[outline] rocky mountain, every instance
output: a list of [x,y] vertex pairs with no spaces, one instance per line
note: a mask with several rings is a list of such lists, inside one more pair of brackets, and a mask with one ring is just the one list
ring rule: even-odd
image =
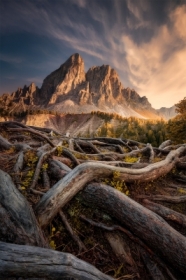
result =
[[159,115],[161,117],[167,120],[176,116],[176,114],[177,114],[175,110],[176,108],[177,107],[173,106],[169,108],[163,107],[157,110],[157,112]]
[[20,88],[15,92],[10,95],[4,94],[0,99],[2,106],[8,110],[16,111],[29,109],[32,108],[46,108],[49,110],[67,113],[89,113],[92,111],[100,111],[120,114],[121,116],[125,117],[134,116],[140,118],[160,118],[162,113],[155,111],[145,96],[141,97],[139,95],[135,90],[128,88],[124,88],[116,71],[108,65],[96,66],[91,67],[85,74],[84,62],[81,56],[78,53],[74,54],[56,70],[47,76],[44,80],[41,89],[38,89],[33,82],[29,87]]

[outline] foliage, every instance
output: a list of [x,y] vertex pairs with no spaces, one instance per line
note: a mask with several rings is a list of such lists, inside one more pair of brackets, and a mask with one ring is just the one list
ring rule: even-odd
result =
[[[145,143],[150,143],[154,146],[159,146],[162,142],[166,140],[167,133],[166,132],[166,123],[163,119],[159,120],[149,120],[139,119],[134,117],[124,118],[115,114],[108,114],[101,112],[91,112],[96,114],[100,117],[102,117],[105,121],[99,129],[98,128],[97,135],[99,137],[112,137],[129,139],[134,140]],[[119,122],[114,121],[120,121]]]
[[175,105],[176,106],[176,110],[178,114],[175,118],[169,120],[166,127],[168,136],[170,139],[174,141],[174,143],[178,144],[179,143],[186,143],[186,96],[185,98]]
[[29,168],[28,173],[27,171],[26,175],[21,182],[21,186],[22,190],[25,190],[31,183],[34,175],[35,169],[36,164],[38,160],[38,158],[35,153],[34,151],[29,150],[25,153],[24,157],[25,165],[26,168]]

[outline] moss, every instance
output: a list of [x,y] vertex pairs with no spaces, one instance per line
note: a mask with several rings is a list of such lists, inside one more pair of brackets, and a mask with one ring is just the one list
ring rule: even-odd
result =
[[124,158],[124,160],[125,162],[130,163],[134,163],[138,161],[138,158],[136,157],[128,157],[130,156]]
[[57,154],[57,156],[61,156],[63,149],[63,147],[61,146],[57,146],[56,150]]

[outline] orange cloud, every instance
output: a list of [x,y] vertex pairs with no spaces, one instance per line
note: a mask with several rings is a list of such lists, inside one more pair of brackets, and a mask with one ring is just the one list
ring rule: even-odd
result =
[[186,34],[185,30],[186,22],[186,5],[183,5],[174,10],[170,15],[170,24],[161,26],[157,31],[155,35],[150,42],[140,44],[140,45],[135,44],[133,40],[128,36],[123,35],[122,40],[125,46],[126,56],[130,71],[129,76],[129,80],[138,91],[140,95],[146,95],[151,103],[156,109],[162,106],[171,106],[186,96],[186,75],[185,77],[186,69]]

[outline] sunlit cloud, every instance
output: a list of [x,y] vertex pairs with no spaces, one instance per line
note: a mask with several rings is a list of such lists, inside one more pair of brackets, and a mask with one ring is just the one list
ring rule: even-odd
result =
[[[2,23],[2,33],[6,34],[10,30],[25,32],[30,34],[48,38],[61,52],[50,54],[50,49],[45,48],[45,46],[38,46],[38,53],[45,53],[47,60],[44,64],[35,64],[31,60],[28,66],[44,73],[43,68],[48,69],[48,74],[68,59],[65,55],[61,56],[62,53],[79,52],[85,59],[85,69],[94,65],[108,64],[116,69],[124,86],[134,88],[141,96],[146,95],[154,107],[159,107],[164,105],[171,106],[180,99],[183,98],[186,90],[186,83],[185,79],[186,67],[184,62],[186,58],[186,34],[185,30],[186,22],[186,5],[179,6],[175,9],[170,9],[167,13],[169,16],[167,21],[160,24],[157,22],[152,25],[150,14],[153,13],[151,2],[147,0],[140,0],[136,6],[136,1],[127,0],[125,1],[107,1],[112,5],[109,10],[97,1],[81,0],[71,0],[69,5],[68,0],[63,0],[63,4],[68,4],[68,11],[60,5],[61,1],[55,1],[55,5],[52,5],[50,1],[44,0],[39,1],[27,1],[27,5],[23,9],[22,1],[15,2],[8,12],[2,9],[2,14],[6,14]],[[14,64],[23,62],[23,57],[19,57],[2,54],[3,60],[4,61]],[[34,81],[40,84],[43,77],[37,77],[33,75]],[[138,31],[142,32],[139,41],[134,37]],[[149,36],[146,36],[146,30],[151,32]],[[82,15],[78,14],[78,10],[82,10]]]
[[186,17],[186,5],[183,6],[178,8],[170,14],[170,21],[171,25],[164,25],[159,27],[155,36],[149,42],[138,45],[128,36],[123,36],[122,40],[123,40],[125,46],[127,63],[128,63],[130,69],[129,78],[131,82],[141,95],[146,95],[155,107],[159,108],[163,102],[166,106],[170,106],[178,101],[178,97],[183,98],[186,94],[186,80],[185,76],[186,70],[186,37],[183,31]]

